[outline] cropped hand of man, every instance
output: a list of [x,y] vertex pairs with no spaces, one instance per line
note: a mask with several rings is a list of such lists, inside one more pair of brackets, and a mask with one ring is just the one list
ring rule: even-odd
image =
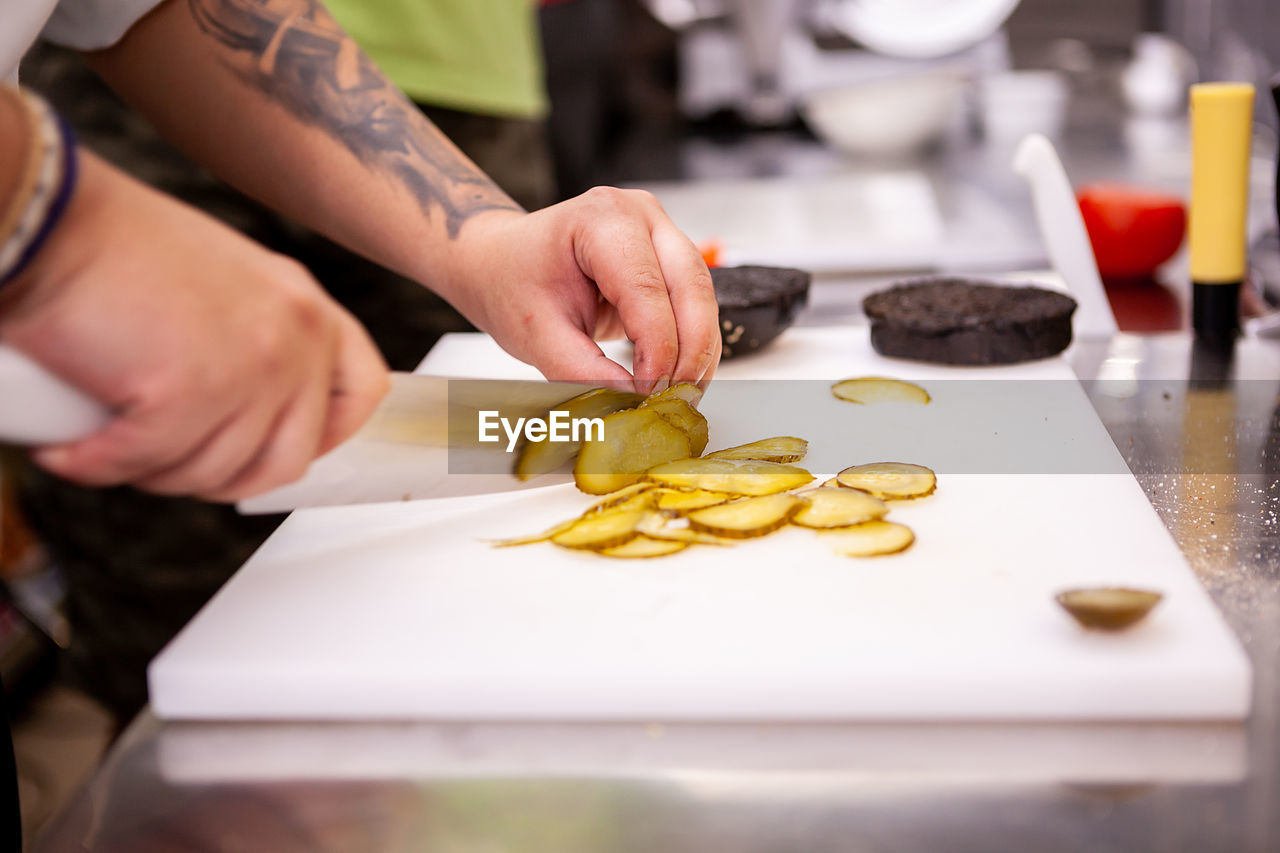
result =
[[[695,246],[676,228],[651,193],[602,187],[533,214],[493,210],[471,220],[458,236],[457,251],[450,256],[448,280],[441,284],[452,301],[511,354],[537,367],[550,379],[630,386],[643,393],[676,382],[708,383],[722,354],[717,305],[709,272]],[[635,342],[634,377],[620,365],[606,358],[594,341],[624,336]]]
[[82,156],[82,179],[64,217],[30,266],[0,293],[0,337],[105,404],[116,414],[106,427],[81,442],[36,449],[35,460],[54,473],[91,486],[131,484],[153,492],[233,501],[299,478],[310,461],[356,431],[388,388],[387,368],[363,329],[295,262],[268,251],[212,219],[138,183],[85,152]]

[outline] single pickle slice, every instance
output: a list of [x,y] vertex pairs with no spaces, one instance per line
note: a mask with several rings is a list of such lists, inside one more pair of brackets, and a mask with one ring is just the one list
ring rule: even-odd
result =
[[639,481],[647,469],[668,461],[687,458],[690,454],[690,441],[687,435],[651,409],[637,408],[617,412],[605,417],[602,440],[585,442],[574,466],[574,480],[579,489],[589,494],[607,494]]
[[838,473],[836,480],[840,486],[869,493],[883,500],[907,499],[922,497],[932,494],[936,487],[936,476],[932,470],[924,466],[898,462],[879,462],[849,467]]
[[677,541],[692,544],[702,544],[724,546],[734,544],[728,540],[694,529],[687,518],[672,518],[660,512],[649,512],[636,526],[637,531],[644,536],[656,539]]
[[706,418],[689,403],[678,397],[672,396],[664,399],[653,399],[642,404],[641,408],[655,412],[666,421],[686,435],[690,443],[689,456],[700,456],[708,443],[709,431]]
[[800,499],[788,494],[773,494],[739,500],[691,512],[687,517],[692,528],[714,535],[729,538],[753,538],[768,534],[784,526],[801,504]]
[[682,513],[724,503],[737,497],[731,494],[704,490],[694,490],[686,491],[682,490],[661,488],[657,498],[656,507],[660,510]]
[[1155,591],[1117,587],[1069,589],[1058,594],[1055,599],[1081,625],[1087,628],[1116,631],[1130,627],[1143,619],[1163,598],[1162,594]]
[[825,486],[800,495],[803,504],[791,519],[793,524],[816,529],[826,529],[843,528],[883,518],[888,512],[888,508],[884,502],[874,496],[858,490],[826,487]]
[[658,465],[648,470],[645,475],[646,479],[671,488],[692,490],[697,489],[746,496],[756,496],[788,491],[811,482],[814,476],[804,469],[785,464],[751,460],[697,458],[680,460]]
[[906,525],[880,520],[876,520],[846,528],[822,531],[818,535],[839,554],[852,557],[865,557],[886,555],[901,552],[910,547],[915,541],[914,533]]
[[493,547],[500,548],[520,546],[548,541],[558,534],[568,530],[578,523],[579,519],[575,518],[555,525],[550,528],[539,533],[523,536],[497,540],[488,540]]
[[645,405],[673,399],[682,400],[692,407],[696,407],[704,393],[694,383],[682,382],[670,386],[662,391],[651,394],[645,401]]
[[595,514],[579,519],[569,528],[557,533],[550,538],[552,542],[565,548],[593,550],[600,550],[625,544],[638,534],[636,528],[646,514],[646,510],[623,510]]
[[582,517],[594,514],[620,509],[647,509],[653,507],[658,499],[657,488],[653,483],[640,482],[629,485],[603,496],[600,500],[593,504],[583,513]]
[[602,549],[597,552],[603,556],[614,558],[643,559],[667,556],[685,550],[688,546],[689,542],[665,539],[657,539],[644,536],[637,536],[624,544]]
[[768,461],[778,463],[788,463],[798,461],[806,455],[808,444],[806,440],[791,436],[779,436],[764,439],[710,453],[704,458]]
[[927,404],[931,401],[929,394],[920,386],[900,380],[883,377],[862,377],[846,379],[835,384],[831,387],[832,394],[839,399],[859,404],[894,403],[906,403]]

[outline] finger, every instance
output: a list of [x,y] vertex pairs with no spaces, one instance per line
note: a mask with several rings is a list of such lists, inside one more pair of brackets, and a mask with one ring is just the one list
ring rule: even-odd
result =
[[556,345],[536,365],[547,380],[600,385],[626,391],[636,390],[636,382],[623,366],[607,358],[597,344],[583,331],[560,315],[540,315],[534,319],[531,334],[539,339],[555,341]]
[[209,412],[197,406],[178,406],[157,404],[142,410],[127,410],[96,433],[76,442],[39,448],[31,454],[36,463],[58,476],[87,486],[106,487],[129,483],[179,464],[197,447],[209,440],[231,418],[231,412]]
[[321,438],[316,455],[326,453],[351,436],[364,424],[390,389],[390,379],[387,365],[365,329],[350,315],[344,311],[339,319],[336,357],[333,363],[327,411]]
[[226,421],[207,439],[194,446],[184,458],[176,463],[135,478],[131,482],[142,490],[164,495],[205,495],[222,487],[257,456],[284,405],[275,400],[256,400]]
[[652,230],[654,248],[660,262],[676,324],[679,353],[672,381],[700,382],[718,360],[721,337],[718,325],[718,307],[711,276],[701,255],[691,241],[668,221],[661,221]]
[[307,383],[281,412],[272,425],[258,451],[251,459],[217,487],[203,493],[202,497],[212,501],[231,502],[243,499],[295,481],[303,476],[311,462],[319,453],[329,407],[330,387],[327,380]]
[[695,384],[705,393],[709,385],[717,370],[722,354],[722,341],[718,333],[717,336],[714,356],[710,367],[700,380]]
[[648,393],[669,383],[675,369],[679,348],[676,320],[667,286],[646,223],[642,220],[626,219],[617,222],[611,227],[598,228],[585,237],[577,253],[580,269],[593,280],[600,291],[616,309],[627,336],[635,345],[635,358],[633,368],[635,389],[641,393]]

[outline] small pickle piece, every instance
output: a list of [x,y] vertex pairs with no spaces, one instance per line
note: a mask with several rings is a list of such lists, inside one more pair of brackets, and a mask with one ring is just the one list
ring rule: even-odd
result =
[[589,494],[607,494],[639,481],[646,470],[667,461],[687,458],[690,454],[690,442],[688,436],[651,409],[637,408],[614,413],[604,418],[603,439],[585,442],[575,464],[574,477],[577,488]]
[[784,464],[751,460],[713,459],[700,458],[673,461],[650,468],[645,475],[646,479],[671,488],[692,490],[697,489],[746,496],[768,495],[800,487],[812,481],[814,476],[804,469]]
[[669,489],[661,489],[657,499],[657,509],[681,513],[724,503],[736,497],[735,495],[704,490],[696,490],[688,491]]
[[600,550],[625,544],[638,535],[636,528],[647,513],[643,510],[625,510],[600,513],[579,519],[569,528],[552,536],[551,541],[560,546],[573,549]]
[[678,541],[690,544],[705,544],[723,546],[733,544],[724,539],[693,529],[686,518],[673,519],[659,512],[650,512],[636,526],[637,531],[643,535],[655,539]]
[[847,379],[832,385],[831,390],[834,396],[840,399],[859,404],[892,403],[911,403],[926,404],[930,402],[930,395],[920,386],[900,380],[882,377],[864,377]]
[[688,542],[666,539],[657,539],[644,536],[637,536],[624,544],[598,550],[599,554],[606,557],[635,559],[652,558],[666,556],[682,551],[688,547]]
[[782,463],[797,462],[807,454],[808,441],[791,436],[780,436],[760,440],[707,454],[705,458],[716,459],[755,460]]
[[891,462],[880,462],[848,467],[835,477],[840,486],[867,492],[883,500],[891,500],[917,498],[932,494],[936,487],[936,476],[932,470],[926,467],[909,463]]
[[1127,628],[1142,620],[1163,598],[1162,593],[1146,590],[1113,587],[1069,589],[1058,594],[1055,599],[1081,625],[1087,628],[1115,631]]
[[647,509],[653,507],[657,499],[657,488],[651,483],[639,482],[605,495],[583,513],[581,517],[621,509]]
[[673,396],[662,399],[653,398],[640,406],[656,413],[687,436],[690,443],[690,456],[700,456],[708,442],[709,433],[707,419],[689,403],[678,397]]
[[695,529],[717,536],[729,538],[751,538],[766,535],[784,526],[801,504],[800,499],[788,494],[773,494],[757,497],[752,497],[691,512],[687,517],[691,526]]
[[893,554],[906,550],[915,542],[915,536],[909,527],[893,522],[877,520],[842,529],[822,531],[818,535],[839,554],[852,557],[866,557]]
[[804,493],[801,497],[804,504],[791,519],[793,524],[814,529],[827,529],[844,528],[883,518],[888,512],[888,508],[883,501],[862,491],[849,489],[823,487]]
[[[520,445],[514,467],[514,475],[522,481],[554,471],[575,457],[580,450],[582,442],[563,442],[546,440],[535,442],[524,440]],[[595,388],[555,406],[551,410],[568,412],[570,418],[592,418],[603,417],[618,411],[637,406],[644,398],[638,394],[605,388]]]
[[661,391],[653,394],[646,398],[645,403],[654,403],[674,399],[680,399],[692,407],[696,407],[704,393],[693,383],[683,382],[672,385]]
[[550,540],[556,535],[568,530],[578,523],[579,519],[573,519],[558,524],[540,533],[498,540],[489,540],[492,546],[498,548],[512,547],[543,542]]

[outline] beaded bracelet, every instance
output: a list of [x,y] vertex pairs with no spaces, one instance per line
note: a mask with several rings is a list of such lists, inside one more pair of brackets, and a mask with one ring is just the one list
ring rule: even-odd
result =
[[64,213],[74,190],[77,171],[76,146],[70,127],[43,99],[28,90],[7,88],[6,94],[16,94],[23,107],[31,133],[30,143],[16,193],[0,217],[0,288],[13,279],[30,263]]

